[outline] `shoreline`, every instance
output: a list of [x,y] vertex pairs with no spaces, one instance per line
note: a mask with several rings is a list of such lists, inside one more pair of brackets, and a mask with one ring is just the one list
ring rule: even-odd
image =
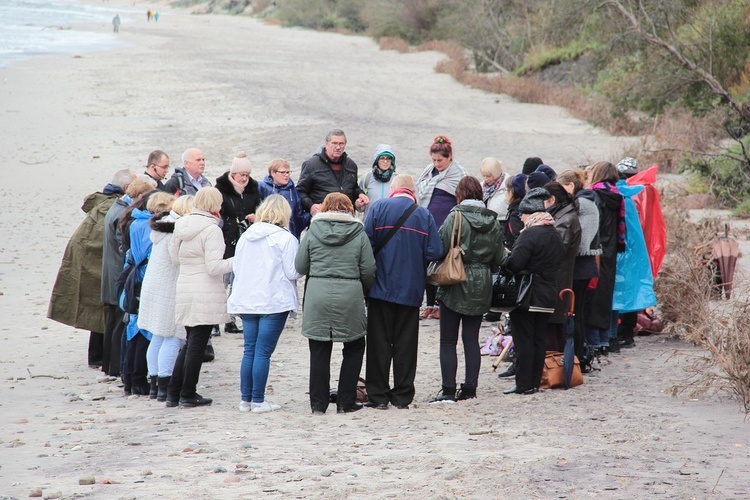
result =
[[[518,103],[508,98],[469,89],[433,69],[441,54],[382,51],[368,38],[267,26],[253,18],[191,14],[171,8],[155,28],[143,19],[119,35],[133,44],[102,53],[28,60],[2,74],[0,146],[9,156],[0,222],[0,300],[6,319],[0,330],[0,386],[4,395],[0,407],[9,424],[1,430],[0,494],[20,498],[39,488],[45,496],[115,498],[182,498],[241,498],[271,494],[299,497],[340,498],[444,497],[448,498],[597,497],[621,498],[745,496],[750,465],[746,425],[736,403],[715,397],[699,402],[670,392],[687,378],[683,370],[701,350],[662,336],[638,338],[636,348],[602,361],[602,370],[586,378],[583,386],[567,391],[548,391],[528,397],[501,395],[508,384],[489,368],[493,358],[483,357],[478,399],[437,407],[425,404],[439,389],[438,322],[421,321],[416,401],[410,410],[367,411],[311,418],[307,393],[308,354],[299,318],[288,321],[271,362],[269,399],[284,405],[281,410],[259,415],[238,413],[241,335],[223,334],[215,340],[216,361],[204,365],[198,392],[215,399],[212,407],[178,411],[139,397],[124,398],[117,383],[86,367],[87,333],[45,319],[47,303],[65,245],[83,217],[80,207],[83,196],[101,189],[117,169],[129,167],[140,173],[150,150],[165,149],[174,166],[187,146],[201,147],[208,158],[206,176],[212,181],[222,173],[237,150],[247,150],[256,180],[264,176],[267,162],[280,155],[291,162],[293,179],[329,129],[340,125],[348,134],[347,150],[364,172],[376,143],[394,144],[400,172],[417,175],[429,161],[428,149],[434,135],[444,133],[454,141],[457,160],[475,176],[482,157],[494,155],[514,174],[526,156],[540,156],[560,171],[584,158],[609,158],[623,139],[610,137],[553,107]],[[480,342],[490,333],[490,323],[483,323]],[[78,484],[86,476],[95,476],[94,485]],[[335,384],[338,360],[331,367]]]

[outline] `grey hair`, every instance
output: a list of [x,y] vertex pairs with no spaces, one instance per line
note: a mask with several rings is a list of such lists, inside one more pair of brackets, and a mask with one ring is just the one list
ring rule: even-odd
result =
[[111,184],[116,186],[120,188],[124,191],[134,178],[134,173],[129,169],[123,169],[116,172],[111,180]]
[[140,174],[135,178],[142,180],[148,184],[153,188],[155,189],[158,185],[155,179],[146,174]]
[[339,129],[331,129],[326,136],[325,141],[329,142],[333,136],[343,136],[346,143],[346,136],[343,130]]

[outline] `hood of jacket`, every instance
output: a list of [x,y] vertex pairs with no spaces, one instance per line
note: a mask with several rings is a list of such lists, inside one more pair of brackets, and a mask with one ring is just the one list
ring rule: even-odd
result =
[[283,191],[293,189],[295,185],[292,179],[290,178],[288,183],[282,186],[275,183],[271,175],[268,175],[264,178],[260,182],[267,186],[271,192],[278,191]]
[[309,230],[312,235],[325,244],[331,246],[340,246],[346,244],[360,234],[364,229],[362,222],[349,214],[330,212],[321,212],[312,219]]
[[600,199],[603,206],[610,210],[619,212],[622,197],[620,194],[602,189],[597,189],[596,192],[599,196]]
[[219,220],[210,213],[195,209],[192,212],[181,217],[175,222],[174,235],[182,241],[190,241],[207,228],[213,225],[218,226]]
[[175,222],[179,217],[175,213],[170,211],[171,212],[165,212],[156,215],[151,219],[150,224],[152,231],[163,233],[174,233]]
[[373,157],[371,167],[376,167],[379,157],[385,155],[390,156],[392,160],[391,164],[394,171],[396,167],[396,162],[394,153],[393,153],[391,145],[387,144],[379,144],[376,148]]
[[[215,187],[224,194],[238,196],[233,184],[231,182],[229,178],[229,170],[216,179]],[[243,194],[248,194],[257,191],[257,182],[250,176],[248,183],[243,190]]]
[[147,210],[143,209],[136,208],[132,211],[131,216],[135,219],[151,219],[153,216],[153,214]]
[[467,204],[458,205],[451,210],[460,212],[464,217],[464,222],[468,222],[474,230],[480,233],[486,233],[494,228],[497,218],[497,214],[485,207],[482,202],[478,202],[483,206],[465,205]]
[[89,195],[85,198],[81,208],[85,213],[89,213],[91,210],[104,201],[111,198],[114,198],[118,195],[114,194],[106,194],[101,192],[97,192]]
[[288,230],[279,226],[265,222],[258,222],[251,225],[249,229],[242,235],[250,241],[256,241],[264,239],[271,235],[283,232],[288,232]]
[[616,186],[621,195],[625,197],[630,198],[639,194],[646,187],[643,185],[628,185],[625,180],[619,180]]

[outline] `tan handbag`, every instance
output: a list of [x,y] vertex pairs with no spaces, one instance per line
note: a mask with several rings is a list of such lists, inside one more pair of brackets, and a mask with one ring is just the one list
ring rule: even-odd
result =
[[[549,351],[546,354],[540,387],[541,389],[564,388],[564,366],[563,364],[564,356],[563,352]],[[575,356],[573,370],[570,383],[571,388],[583,384],[583,378],[578,358]]]
[[451,238],[451,247],[443,259],[430,263],[427,270],[427,282],[432,285],[441,286],[447,286],[459,284],[465,282],[467,278],[462,258],[464,253],[460,246],[460,241],[463,216],[457,210],[454,217]]

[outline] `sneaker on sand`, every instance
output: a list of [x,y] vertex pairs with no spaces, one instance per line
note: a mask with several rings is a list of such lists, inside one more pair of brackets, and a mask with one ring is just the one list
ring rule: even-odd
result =
[[252,404],[251,402],[241,401],[239,405],[239,411],[244,412],[250,412],[252,409]]
[[272,403],[266,400],[262,403],[251,403],[252,407],[251,412],[255,413],[259,413],[268,412],[280,409],[281,407],[280,405]]

